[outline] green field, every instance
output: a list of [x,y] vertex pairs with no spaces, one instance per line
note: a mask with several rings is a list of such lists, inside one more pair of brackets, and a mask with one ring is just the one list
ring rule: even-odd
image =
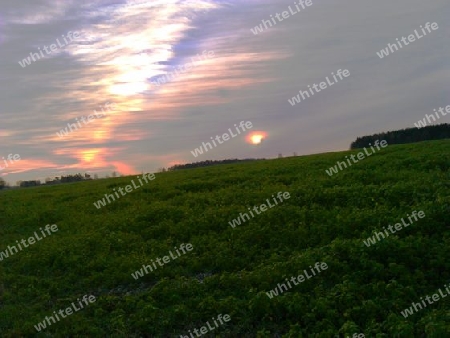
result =
[[[0,252],[48,224],[57,224],[58,231],[0,262],[0,337],[179,337],[200,328],[220,314],[230,316],[231,320],[201,337],[351,337],[355,333],[364,333],[366,337],[450,337],[450,297],[444,298],[405,318],[400,312],[450,283],[450,140],[390,146],[331,177],[324,171],[357,150],[158,173],[153,181],[100,209],[92,204],[114,189],[126,186],[135,177],[124,177],[53,186],[11,190],[0,193]],[[422,210],[427,217],[369,247],[362,241],[391,224],[396,223],[414,210]],[[251,207],[264,203],[273,193],[290,192],[290,199],[233,228],[228,223]],[[95,302],[39,332],[34,327],[56,311],[66,308],[84,295],[95,295]],[[328,269],[271,299],[267,293],[292,276],[299,275],[317,262],[326,262]],[[194,249],[136,280],[130,274],[183,244],[191,243]]]

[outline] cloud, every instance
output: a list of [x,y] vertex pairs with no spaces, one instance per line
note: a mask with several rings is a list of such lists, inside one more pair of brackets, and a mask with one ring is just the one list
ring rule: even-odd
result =
[[[272,1],[217,1],[209,0],[187,1],[93,1],[82,3],[74,1],[41,0],[12,2],[0,0],[2,11],[0,18],[0,75],[4,84],[0,92],[0,114],[2,118],[0,156],[18,152],[24,161],[19,169],[3,173],[7,180],[31,179],[48,175],[56,170],[109,172],[139,172],[141,167],[151,170],[177,162],[192,161],[190,150],[241,120],[251,120],[255,129],[267,131],[271,136],[257,148],[246,145],[244,139],[237,138],[208,153],[208,158],[215,159],[231,157],[274,157],[280,152],[308,153],[346,149],[356,136],[410,126],[426,112],[447,104],[448,55],[449,47],[445,39],[449,32],[444,10],[445,0],[399,0],[394,3],[326,0],[313,2],[312,6],[256,36],[250,30],[264,19],[286,9],[289,4]],[[339,68],[351,70],[351,77],[294,107],[286,101],[309,84],[315,83]],[[397,38],[406,35],[427,21],[439,23],[439,30],[382,60],[375,53]],[[53,54],[22,68],[18,62],[70,31],[80,31],[81,37]],[[91,114],[107,102],[118,104],[114,111],[61,138],[55,134],[78,118]],[[200,61],[189,70],[178,74],[159,87],[150,82],[173,71],[204,51],[213,51],[215,56]]]

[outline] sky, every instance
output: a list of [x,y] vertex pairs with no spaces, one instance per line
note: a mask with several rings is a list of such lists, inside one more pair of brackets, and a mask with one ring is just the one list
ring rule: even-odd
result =
[[[0,176],[9,183],[79,173],[110,175],[114,171],[124,175],[152,172],[175,164],[231,158],[276,158],[279,153],[288,156],[347,150],[356,137],[385,131],[414,127],[414,123],[437,108],[449,105],[450,46],[448,42],[450,5],[447,0],[402,0],[388,1],[334,0],[313,0],[304,8],[293,1],[133,0],[92,0],[88,2],[71,0],[0,0],[0,139]],[[318,84],[339,70],[347,70],[351,74],[294,105],[288,101],[314,83]],[[413,34],[417,29],[421,38],[382,58],[376,54],[398,39]],[[194,157],[193,151],[217,135],[230,134],[229,129],[236,135]],[[427,23],[438,23],[438,28],[424,35],[421,29]],[[252,127],[237,135],[236,126],[250,120]],[[272,22],[255,34],[255,27],[272,18]],[[76,125],[61,134],[70,122]],[[449,117],[443,117],[439,122],[450,122]],[[289,17],[280,16],[286,10]]]

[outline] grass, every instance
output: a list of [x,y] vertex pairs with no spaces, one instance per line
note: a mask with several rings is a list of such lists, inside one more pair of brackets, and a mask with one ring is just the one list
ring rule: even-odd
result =
[[[450,282],[450,173],[449,140],[390,146],[330,177],[324,171],[349,154],[356,154],[359,150],[217,166],[156,174],[156,179],[99,210],[92,204],[114,188],[126,186],[133,177],[106,179],[71,184],[6,191],[0,194],[0,252],[48,224],[57,224],[59,231],[0,262],[0,332],[2,337],[174,337],[187,335],[219,315],[230,314],[231,321],[204,335],[210,337],[340,337],[362,332],[368,337],[445,337],[450,335],[450,297],[445,298],[405,319],[399,312]],[[390,224],[395,223],[413,210],[423,210],[426,215],[424,219],[370,247],[364,245],[363,240]],[[96,302],[38,333],[34,325],[86,294],[96,296]],[[288,278],[300,274],[316,262],[326,262],[328,269],[271,300],[266,293]],[[255,205],[259,205],[279,191],[288,191],[291,198],[233,229],[228,222]],[[183,243],[192,243],[194,250],[136,280],[130,275],[158,257],[162,257]]]

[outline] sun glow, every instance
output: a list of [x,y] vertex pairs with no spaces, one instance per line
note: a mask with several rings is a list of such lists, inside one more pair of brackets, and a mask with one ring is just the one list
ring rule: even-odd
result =
[[246,141],[251,144],[256,145],[260,144],[265,138],[266,138],[267,134],[266,132],[258,131],[254,131],[247,136]]
[[87,163],[92,163],[95,159],[99,152],[99,150],[85,150],[87,151],[82,151],[81,154],[82,160]]

